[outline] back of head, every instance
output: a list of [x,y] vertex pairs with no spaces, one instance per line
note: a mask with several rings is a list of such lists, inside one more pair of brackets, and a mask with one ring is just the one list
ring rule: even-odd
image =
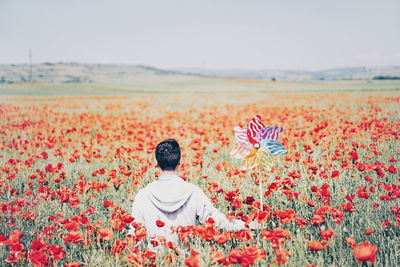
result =
[[158,144],[156,148],[155,154],[158,165],[163,171],[168,171],[176,170],[177,167],[179,163],[181,156],[180,146],[179,146],[178,142],[174,139],[168,139]]

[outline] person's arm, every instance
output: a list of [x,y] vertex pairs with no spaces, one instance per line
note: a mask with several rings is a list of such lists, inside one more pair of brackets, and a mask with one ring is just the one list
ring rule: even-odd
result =
[[201,223],[205,224],[208,218],[212,217],[215,221],[217,227],[222,228],[229,231],[238,231],[246,228],[245,223],[240,220],[229,220],[217,209],[213,206],[211,202],[205,194],[200,188],[196,187],[196,213]]

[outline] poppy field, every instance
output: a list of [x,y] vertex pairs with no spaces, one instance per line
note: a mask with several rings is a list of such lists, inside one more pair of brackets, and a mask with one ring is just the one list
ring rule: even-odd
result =
[[[323,91],[308,92],[292,91],[288,92],[222,92],[213,94],[189,93],[164,94],[160,93],[108,96],[10,97],[0,105],[0,258],[1,266],[189,266],[347,266],[395,266],[400,264],[400,178],[398,160],[400,152],[399,137],[400,128],[399,115],[400,94],[396,91],[339,91],[335,92]],[[263,227],[258,230],[224,231],[215,227],[211,218],[206,225],[176,228],[181,243],[175,244],[160,239],[155,242],[163,248],[157,253],[148,250],[145,229],[133,221],[130,212],[135,193],[158,176],[154,154],[155,145],[168,138],[175,138],[181,145],[182,159],[179,171],[181,177],[201,187],[217,208],[229,218],[236,218],[248,223],[256,219]],[[274,158],[274,166],[269,173],[260,169],[242,170],[241,162],[229,155],[235,144],[233,126],[245,126],[254,115],[260,115],[264,124],[284,128],[278,139],[288,151],[287,155]],[[262,188],[264,208],[260,210],[259,182]],[[127,235],[131,223],[135,228],[134,235]],[[162,221],[156,221],[157,227],[165,227]]]

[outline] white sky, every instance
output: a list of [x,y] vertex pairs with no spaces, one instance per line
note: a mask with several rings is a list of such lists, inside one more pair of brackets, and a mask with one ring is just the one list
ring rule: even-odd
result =
[[193,67],[205,67],[209,69],[237,68],[246,69],[322,69],[338,67],[400,65],[400,0],[336,0],[332,1],[314,0],[239,1],[231,0],[159,0],[126,1],[118,0],[0,0],[0,64],[17,63],[27,63],[29,47],[33,50],[33,63],[65,61],[66,62],[143,64],[166,68]]

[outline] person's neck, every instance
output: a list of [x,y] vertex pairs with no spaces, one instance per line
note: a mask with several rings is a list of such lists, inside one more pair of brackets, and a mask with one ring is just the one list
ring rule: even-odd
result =
[[176,175],[178,174],[177,170],[161,170],[160,175],[160,176],[167,175]]

